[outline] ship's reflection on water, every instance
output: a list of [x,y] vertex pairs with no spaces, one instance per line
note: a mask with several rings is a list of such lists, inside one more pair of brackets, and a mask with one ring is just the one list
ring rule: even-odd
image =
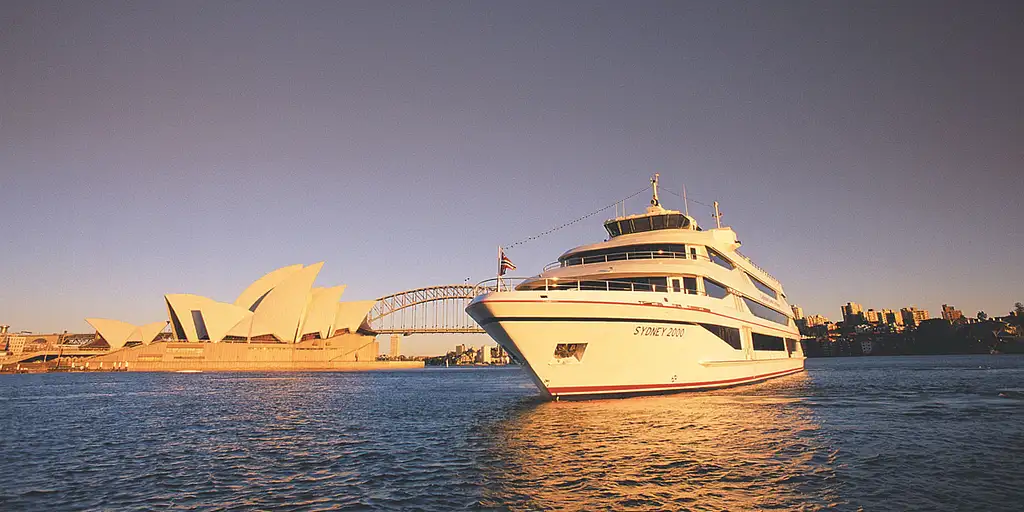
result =
[[525,403],[513,416],[495,426],[494,449],[502,463],[481,505],[502,506],[516,501],[526,508],[584,508],[597,503],[619,509],[814,509],[836,504],[835,451],[816,423],[808,406],[798,397],[809,379],[805,373],[757,385],[709,392],[613,400]]

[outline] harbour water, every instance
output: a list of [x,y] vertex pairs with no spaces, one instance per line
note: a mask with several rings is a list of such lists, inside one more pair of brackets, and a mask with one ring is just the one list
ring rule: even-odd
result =
[[513,509],[858,510],[1019,510],[1024,500],[1024,356],[940,356],[808,360],[807,372],[761,384],[700,393],[584,402],[545,402],[520,368],[485,368],[353,373],[207,373],[199,374],[123,373],[0,375],[0,510],[179,509]]

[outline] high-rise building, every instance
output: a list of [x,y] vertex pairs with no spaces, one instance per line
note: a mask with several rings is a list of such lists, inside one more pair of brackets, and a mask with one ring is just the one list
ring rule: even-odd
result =
[[805,318],[806,323],[808,327],[811,327],[828,324],[828,319],[821,315],[810,315]]
[[466,347],[464,344],[460,344],[455,346],[455,353],[457,356],[462,355],[465,351],[466,353]]
[[883,319],[883,323],[890,325],[902,326],[904,323],[903,317],[900,312],[889,309],[885,309],[882,311]]
[[927,310],[920,310],[913,306],[906,308],[902,308],[900,311],[904,324],[908,326],[917,326],[923,321],[929,319],[929,314]]
[[881,323],[881,316],[880,312],[873,309],[868,309],[864,314],[866,321],[871,324],[877,324]]
[[794,318],[797,320],[803,319],[804,317],[803,311],[801,307],[795,304],[790,307],[791,308],[794,314]]
[[954,306],[948,306],[944,303],[942,306],[942,318],[952,323],[957,321],[963,318],[963,314],[961,310],[957,310]]
[[858,303],[848,302],[846,305],[842,306],[843,318],[845,323],[850,324],[857,324],[864,323],[865,319],[862,306]]
[[492,361],[492,356],[491,347],[484,345],[477,353],[476,362],[484,364],[490,364]]
[[400,355],[400,343],[401,335],[397,334],[392,334],[390,340],[390,346],[389,357],[393,359],[397,359]]

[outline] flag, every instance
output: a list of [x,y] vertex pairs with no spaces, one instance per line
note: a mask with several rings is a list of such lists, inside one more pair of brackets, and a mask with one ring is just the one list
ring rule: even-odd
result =
[[498,276],[505,275],[506,271],[511,270],[515,270],[516,266],[512,262],[504,253],[502,249],[499,254],[500,254]]

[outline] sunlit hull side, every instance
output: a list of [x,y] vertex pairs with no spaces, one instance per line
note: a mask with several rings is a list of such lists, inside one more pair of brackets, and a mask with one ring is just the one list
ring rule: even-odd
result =
[[[512,291],[486,294],[474,300],[466,310],[502,347],[526,365],[537,386],[550,398],[587,398],[665,393],[716,388],[751,383],[792,374],[804,370],[804,357],[798,347],[792,351],[765,351],[734,348],[700,324],[714,324],[738,328],[777,329],[779,336],[794,336],[789,330],[774,328],[736,309],[713,312],[708,308],[685,306],[673,303],[658,294],[621,292],[594,297],[594,292],[557,292],[558,298],[542,298],[538,292]],[[581,355],[566,355],[564,347],[574,348],[586,343]]]

